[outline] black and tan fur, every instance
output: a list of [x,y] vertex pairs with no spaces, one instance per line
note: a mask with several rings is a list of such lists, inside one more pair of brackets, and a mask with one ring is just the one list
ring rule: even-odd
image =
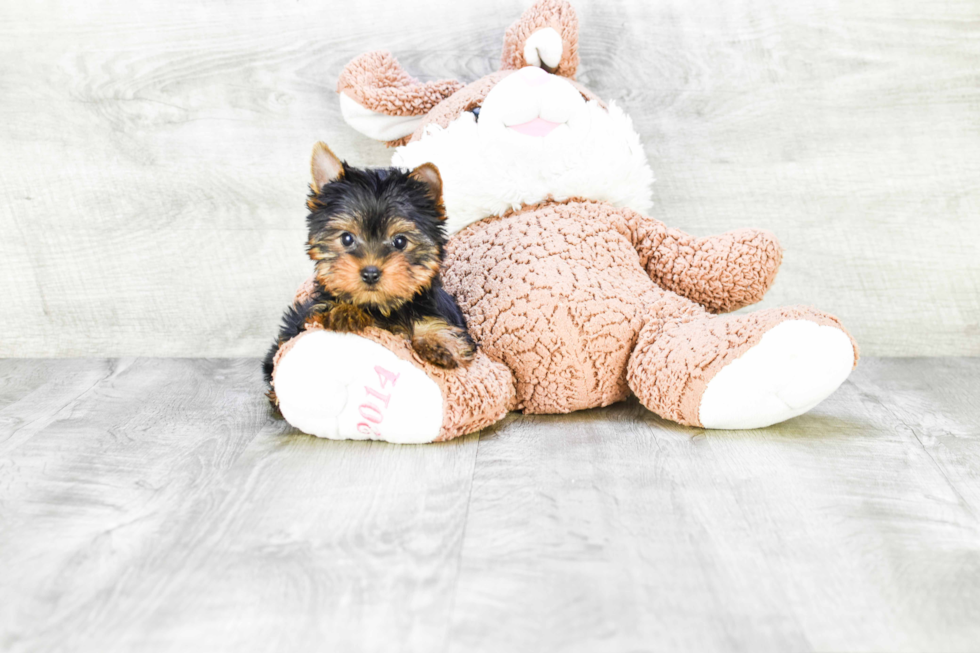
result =
[[[311,297],[293,304],[285,313],[279,335],[264,361],[264,371],[270,386],[274,359],[279,347],[309,327],[355,333],[373,326],[409,337],[418,356],[440,367],[453,368],[470,360],[476,351],[457,303],[440,284],[439,271],[446,239],[441,179],[435,165],[425,164],[408,173],[396,168],[366,169],[353,168],[337,158],[324,143],[317,143],[313,150],[311,192],[307,201],[309,236],[306,250],[315,262],[315,287]],[[275,403],[275,393],[269,392],[270,399]]]

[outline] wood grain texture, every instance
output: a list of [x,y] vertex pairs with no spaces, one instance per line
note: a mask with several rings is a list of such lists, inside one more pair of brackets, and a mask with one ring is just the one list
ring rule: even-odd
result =
[[[387,48],[422,79],[454,77],[468,82],[496,69],[503,30],[526,5],[517,0],[470,3],[425,1],[395,8],[378,0],[355,3],[283,3],[255,0],[230,5],[138,0],[73,3],[53,0],[0,6],[0,235],[0,356],[140,355],[222,356],[259,355],[270,340],[283,307],[310,269],[302,251],[309,148],[319,138],[356,164],[387,164],[389,152],[343,125],[333,85],[344,63],[366,50]],[[581,80],[632,115],[657,176],[654,217],[700,235],[754,224],[777,232],[788,252],[779,279],[763,305],[806,302],[840,315],[867,353],[885,355],[980,355],[980,156],[980,89],[975,80],[980,56],[980,8],[974,0],[928,3],[900,0],[774,2],[770,0],[620,2],[576,1],[581,21]]]
[[[269,414],[257,360],[138,359],[134,361],[0,361],[1,442],[10,442],[8,414],[36,411],[20,420],[35,425],[32,438],[0,451],[0,561],[0,651],[161,651],[165,650],[236,651],[388,650],[392,641],[417,651],[434,651],[445,638],[477,444],[474,436],[446,446],[398,447],[367,443],[329,443],[294,432]],[[38,380],[55,376],[74,381],[61,384],[61,401],[32,402],[41,391],[56,393]],[[91,377],[102,378],[79,399],[78,388],[92,385]]]
[[[454,651],[533,650],[735,650],[758,651],[815,650],[972,650],[980,637],[980,521],[972,500],[976,495],[980,415],[961,398],[977,389],[979,364],[973,361],[868,361],[837,394],[809,414],[769,429],[745,432],[697,432],[660,420],[634,403],[558,418],[523,418],[495,437],[483,437],[476,467],[451,635]],[[936,439],[956,442],[955,454],[938,455]]]
[[[474,651],[973,651],[980,636],[980,521],[980,359],[869,359],[833,397],[807,415],[758,432],[706,432],[665,423],[632,402],[564,416],[511,416],[482,434],[439,445],[408,446],[319,440],[296,432],[267,413],[254,359],[0,360],[0,649],[17,653],[31,651]],[[10,438],[30,426],[30,437]]]

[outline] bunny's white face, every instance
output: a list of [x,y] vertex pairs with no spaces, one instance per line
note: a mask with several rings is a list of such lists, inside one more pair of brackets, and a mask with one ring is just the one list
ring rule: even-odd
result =
[[548,73],[540,68],[528,66],[505,78],[492,89],[483,102],[478,121],[481,132],[489,134],[496,130],[507,129],[526,136],[539,137],[549,136],[556,130],[572,128],[579,122],[587,119],[586,100],[566,79]]
[[410,169],[429,161],[437,165],[442,176],[448,230],[453,233],[478,220],[548,199],[561,200],[576,197],[604,201],[643,212],[649,209],[652,177],[641,143],[628,116],[613,104],[606,109],[596,101],[587,101],[577,89],[564,78],[530,66],[507,76],[491,89],[479,110],[463,112],[445,128],[429,125],[421,137],[395,150],[392,165]]

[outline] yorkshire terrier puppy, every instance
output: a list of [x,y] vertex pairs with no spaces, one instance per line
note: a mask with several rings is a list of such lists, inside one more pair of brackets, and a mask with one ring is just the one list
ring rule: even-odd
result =
[[[446,239],[441,177],[435,165],[426,163],[408,173],[396,168],[358,169],[341,162],[323,142],[315,144],[311,164],[313,181],[308,201],[308,254],[315,262],[315,290],[308,300],[298,301],[286,310],[278,338],[264,361],[266,380],[271,383],[273,360],[279,347],[305,329],[316,328],[355,333],[374,326],[409,337],[416,353],[426,361],[444,368],[454,368],[471,360],[476,350],[456,301],[443,288],[438,274]],[[269,399],[276,403],[273,392]]]

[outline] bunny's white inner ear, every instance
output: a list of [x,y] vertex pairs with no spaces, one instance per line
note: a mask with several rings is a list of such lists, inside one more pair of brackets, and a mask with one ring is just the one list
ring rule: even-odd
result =
[[392,116],[370,110],[359,104],[345,93],[341,91],[340,96],[341,111],[345,122],[358,132],[370,138],[381,141],[390,141],[399,139],[412,134],[423,121],[425,116]]
[[542,64],[552,69],[557,68],[561,60],[563,52],[563,44],[561,35],[554,28],[548,27],[536,31],[525,41],[524,52],[524,58],[526,63],[531,66],[542,67]]

